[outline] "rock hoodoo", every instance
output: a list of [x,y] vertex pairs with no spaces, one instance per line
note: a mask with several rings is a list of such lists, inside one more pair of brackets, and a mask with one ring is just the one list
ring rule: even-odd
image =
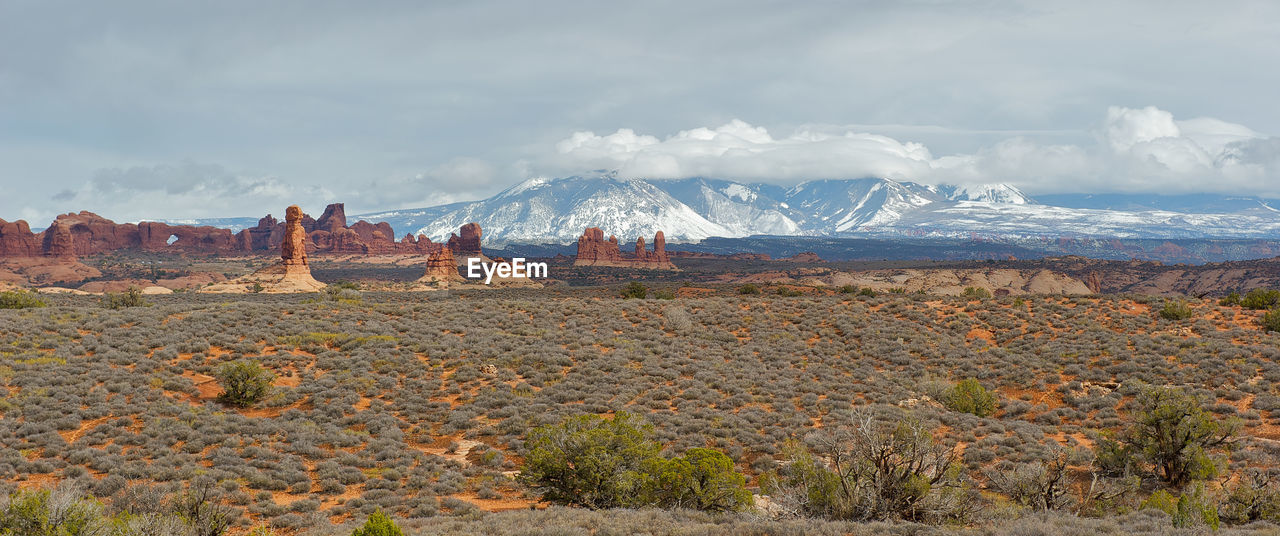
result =
[[297,205],[287,207],[280,248],[281,261],[243,277],[207,287],[200,292],[219,293],[238,293],[251,292],[284,293],[317,292],[323,290],[326,285],[314,279],[311,274],[307,254],[307,234],[303,226],[304,215]]
[[621,254],[616,236],[610,236],[607,241],[603,239],[604,233],[600,228],[591,227],[584,230],[583,235],[579,237],[574,266],[601,266],[672,270],[678,269],[670,260],[665,250],[665,238],[662,231],[658,231],[654,238],[654,248],[651,252],[646,248],[644,238],[637,238],[633,256],[625,257]]
[[447,246],[453,253],[455,257],[465,258],[482,256],[481,244],[482,230],[478,223],[473,222],[463,225],[460,229],[460,234],[454,234],[447,240]]
[[[302,210],[296,205],[291,205],[286,209],[285,232],[281,244],[281,254],[283,263],[286,267],[291,266],[308,266],[306,250],[306,243],[307,235],[301,224],[302,216]],[[309,267],[306,272],[309,273]]]
[[435,282],[464,281],[464,278],[459,274],[457,265],[453,252],[450,248],[444,247],[428,256],[425,272],[424,276],[417,280],[420,282]]

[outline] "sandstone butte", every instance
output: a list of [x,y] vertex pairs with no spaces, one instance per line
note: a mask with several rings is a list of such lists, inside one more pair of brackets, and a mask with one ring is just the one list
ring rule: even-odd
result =
[[[270,215],[261,218],[256,226],[234,233],[227,229],[205,226],[170,225],[160,222],[147,222],[118,224],[88,211],[59,215],[47,229],[34,234],[26,221],[8,222],[0,218],[0,257],[46,257],[71,258],[127,249],[150,251],[227,254],[268,252],[280,248],[286,233],[286,224]],[[302,213],[299,222],[304,235],[304,248],[307,253],[362,254],[401,254],[430,255],[448,246],[456,257],[480,256],[482,230],[476,222],[467,224],[445,244],[432,242],[427,236],[407,234],[397,242],[391,226],[385,222],[376,224],[360,221],[348,226],[343,203],[327,205],[319,220]]]
[[201,290],[201,292],[218,293],[262,292],[276,293],[316,292],[324,289],[326,285],[314,279],[311,274],[306,250],[307,234],[302,224],[303,214],[297,204],[287,207],[283,234],[280,246],[281,261],[251,274],[228,282],[216,284]]
[[458,282],[466,281],[458,272],[458,266],[451,248],[445,247],[429,255],[427,261],[424,275],[416,281],[423,283]]
[[601,266],[668,270],[679,270],[670,260],[665,248],[665,238],[662,231],[657,231],[654,240],[654,247],[652,251],[647,250],[643,238],[637,239],[633,255],[624,257],[621,253],[617,237],[611,236],[605,241],[603,231],[599,228],[592,227],[586,229],[578,241],[574,266]]

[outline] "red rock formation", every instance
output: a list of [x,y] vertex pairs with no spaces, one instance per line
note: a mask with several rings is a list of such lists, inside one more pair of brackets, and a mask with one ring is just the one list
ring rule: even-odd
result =
[[655,249],[651,252],[646,250],[643,238],[637,238],[634,256],[624,258],[620,252],[617,238],[611,235],[608,241],[603,240],[603,233],[601,229],[592,227],[586,229],[578,241],[578,248],[574,266],[605,266],[673,270],[677,269],[671,262],[665,250],[665,237],[659,230],[654,239]]
[[[118,224],[88,211],[61,215],[43,233],[32,233],[24,220],[10,223],[0,219],[0,257],[30,257],[43,256],[71,258],[125,249],[223,254],[267,252],[281,248],[286,236],[286,224],[269,215],[260,219],[257,225],[234,234],[230,230],[211,227],[178,226],[157,222],[145,222],[138,224]],[[408,236],[399,242],[395,241],[394,229],[386,222],[375,224],[363,221],[347,226],[344,205],[337,203],[328,206],[318,221],[301,212],[297,223],[303,231],[302,250],[309,253],[429,255],[447,247],[423,237]],[[461,236],[454,235],[448,246],[458,256],[477,256],[481,254],[481,230],[478,224],[472,223],[461,227]]]
[[302,226],[302,210],[296,205],[290,205],[286,211],[285,234],[281,246],[281,255],[285,266],[308,266],[305,243],[308,236]]
[[481,242],[482,232],[480,224],[473,222],[463,225],[460,229],[460,236],[453,233],[447,242],[447,247],[452,250],[455,257],[469,257],[482,256]]
[[0,256],[29,257],[38,256],[42,253],[40,242],[30,230],[28,223],[22,219],[11,223],[0,218]]
[[427,258],[425,275],[417,281],[424,282],[449,281],[462,281],[463,279],[458,271],[458,266],[452,250],[446,247],[442,247]]
[[327,206],[319,219],[315,221],[315,228],[307,231],[321,230],[331,232],[335,232],[340,229],[344,229],[347,227],[344,204],[342,203],[334,203]]

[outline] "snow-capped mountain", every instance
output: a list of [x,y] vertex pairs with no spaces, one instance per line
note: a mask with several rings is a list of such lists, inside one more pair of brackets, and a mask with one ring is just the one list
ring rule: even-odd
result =
[[1208,201],[1201,207],[1189,199],[1181,200],[1176,211],[1130,198],[1123,209],[1096,208],[1074,198],[1078,206],[1043,205],[1010,185],[931,186],[883,179],[817,180],[790,187],[705,178],[673,180],[620,179],[610,172],[556,179],[529,179],[488,199],[433,207],[357,215],[352,218],[391,224],[399,234],[410,232],[442,241],[466,222],[480,222],[486,244],[574,242],[586,227],[599,227],[626,243],[662,230],[669,241],[695,241],[710,237],[742,237],[755,235],[856,236],[917,236],[950,237],[980,236],[1037,239],[1065,236],[1099,236],[1137,238],[1280,237],[1280,215],[1271,202],[1254,198]]
[[969,201],[1024,205],[1037,203],[1012,185],[998,184],[992,184],[970,185],[966,186],[960,185],[938,185],[937,190],[949,200],[956,201]]
[[588,227],[599,227],[623,240],[641,236],[651,238],[658,229],[675,238],[688,241],[714,236],[743,236],[760,233],[753,228],[732,230],[710,220],[653,183],[641,180],[622,180],[606,174],[586,177],[578,176],[552,180],[531,178],[485,200],[414,210],[406,210],[360,215],[356,217],[373,222],[387,221],[399,232],[403,230],[428,236],[435,240],[445,239],[466,222],[479,222],[483,230],[485,243],[525,243],[572,242]]

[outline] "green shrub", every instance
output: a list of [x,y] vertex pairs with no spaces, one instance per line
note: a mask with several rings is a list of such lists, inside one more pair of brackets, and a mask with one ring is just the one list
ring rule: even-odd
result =
[[669,289],[664,289],[654,292],[654,298],[662,300],[671,300],[676,298],[676,295],[674,291]]
[[988,417],[996,411],[996,401],[995,396],[986,390],[977,380],[970,378],[961,381],[951,388],[944,398],[944,405],[953,411],[968,413],[981,417]]
[[337,282],[325,286],[323,297],[329,301],[351,304],[359,304],[362,300],[362,295],[359,290],[359,286],[354,283],[348,282]]
[[353,531],[351,536],[404,536],[402,531],[394,522],[380,510],[370,515],[363,526]]
[[46,303],[38,299],[34,293],[26,291],[17,290],[13,291],[0,292],[0,309],[21,309],[45,307]]
[[735,469],[733,462],[727,455],[715,450],[703,448],[690,448],[682,457],[659,461],[653,469],[652,483],[649,487],[649,502],[665,507],[686,508],[716,512],[735,511],[743,509],[752,503],[751,493],[745,489],[745,476]]
[[738,294],[749,295],[760,294],[761,292],[758,286],[748,283],[741,286],[737,289]]
[[648,289],[642,284],[636,281],[632,281],[620,291],[620,296],[625,299],[643,299],[647,297],[648,293]]
[[966,287],[962,292],[961,296],[966,298],[975,299],[989,299],[992,297],[992,293],[988,290],[982,287]]
[[225,392],[219,395],[219,400],[232,405],[243,407],[248,407],[261,400],[271,391],[274,375],[255,361],[246,361],[242,360],[222,365],[214,375]]
[[1167,300],[1159,312],[1159,316],[1164,319],[1177,321],[1191,318],[1193,315],[1193,311],[1184,300]]
[[1139,510],[1153,509],[1165,512],[1171,516],[1172,525],[1176,528],[1189,528],[1201,526],[1205,526],[1214,531],[1218,530],[1220,523],[1217,507],[1206,501],[1202,488],[1197,486],[1190,495],[1185,492],[1175,499],[1172,494],[1164,490],[1157,490],[1139,506]]
[[1245,308],[1255,310],[1265,310],[1274,308],[1280,304],[1280,291],[1265,289],[1255,289],[1248,292],[1241,301],[1240,304]]
[[1171,485],[1180,486],[1192,481],[1212,478],[1218,474],[1218,464],[1211,456],[1211,451],[1229,444],[1239,426],[1239,421],[1234,419],[1220,421],[1209,411],[1201,406],[1197,398],[1179,388],[1152,386],[1142,390],[1135,399],[1137,407],[1133,424],[1126,432],[1125,439],[1134,452],[1150,463],[1156,476]]
[[794,297],[801,296],[803,292],[799,290],[793,289],[789,287],[783,286],[777,287],[776,293],[778,296],[787,297]]
[[1273,332],[1280,332],[1280,308],[1275,308],[1264,314],[1261,319],[1261,323],[1264,331]]
[[611,419],[590,415],[571,417],[558,424],[539,427],[530,433],[526,445],[529,449],[520,477],[550,502],[592,508],[642,507],[655,505],[723,512],[743,509],[751,503],[751,494],[745,488],[745,477],[735,469],[732,460],[721,452],[703,448],[691,448],[682,457],[663,459],[660,445],[651,439],[652,427],[627,412],[619,412]]
[[842,285],[838,290],[839,293],[846,294],[854,294],[858,292],[858,287],[851,285]]
[[571,417],[558,424],[539,427],[530,432],[526,444],[528,451],[520,477],[551,503],[598,508],[640,506],[649,469],[658,461],[660,446],[649,438],[653,428],[627,412],[619,412],[611,420],[592,415]]
[[106,293],[101,300],[102,305],[110,309],[117,309],[146,306],[151,305],[144,299],[140,290],[135,287],[131,287],[122,293]]
[[1237,292],[1232,292],[1218,301],[1219,306],[1236,306],[1241,305],[1242,301],[1241,295]]

